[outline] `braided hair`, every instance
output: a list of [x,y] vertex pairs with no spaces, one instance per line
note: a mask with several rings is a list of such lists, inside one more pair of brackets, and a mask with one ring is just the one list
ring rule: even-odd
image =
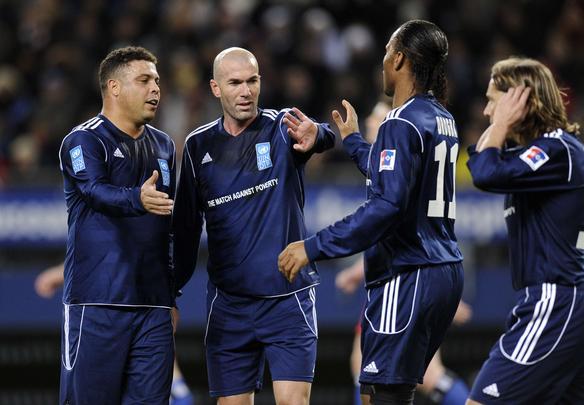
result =
[[416,85],[424,91],[433,94],[440,103],[445,104],[447,100],[447,88],[446,65],[448,53],[448,41],[446,36],[440,28],[431,22],[423,20],[410,20],[402,25],[396,32],[394,36],[394,46],[396,51],[401,52],[410,60]]

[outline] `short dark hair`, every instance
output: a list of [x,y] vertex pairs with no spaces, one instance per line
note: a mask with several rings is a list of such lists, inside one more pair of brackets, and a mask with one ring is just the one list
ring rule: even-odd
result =
[[445,104],[447,99],[447,91],[446,62],[448,54],[448,41],[446,36],[442,30],[433,23],[423,20],[410,20],[400,27],[395,35],[394,49],[403,53],[410,60],[416,84],[426,92],[431,92],[440,103]]
[[157,64],[157,58],[148,50],[142,47],[128,46],[129,47],[120,48],[112,51],[101,61],[99,69],[99,82],[102,93],[104,92],[107,87],[107,81],[118,71],[134,60],[143,60]]

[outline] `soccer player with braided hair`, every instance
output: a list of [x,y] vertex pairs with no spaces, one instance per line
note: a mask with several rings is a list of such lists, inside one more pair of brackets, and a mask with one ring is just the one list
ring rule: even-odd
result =
[[454,167],[458,153],[459,143],[454,119],[444,106],[446,95],[445,65],[448,52],[448,42],[444,33],[433,23],[421,20],[413,20],[405,23],[394,32],[387,45],[383,65],[384,92],[393,98],[393,108],[382,122],[374,145],[367,143],[359,132],[356,113],[351,104],[343,100],[348,115],[344,121],[338,111],[333,111],[333,118],[340,131],[344,146],[366,178],[367,201],[353,213],[309,238],[290,244],[279,256],[279,270],[291,281],[307,262],[348,256],[365,250],[365,277],[367,300],[362,323],[362,359],[360,379],[363,403],[388,404],[412,404],[416,384],[421,383],[425,371],[451,323],[461,297],[463,285],[462,257],[454,233],[454,221],[456,216]]

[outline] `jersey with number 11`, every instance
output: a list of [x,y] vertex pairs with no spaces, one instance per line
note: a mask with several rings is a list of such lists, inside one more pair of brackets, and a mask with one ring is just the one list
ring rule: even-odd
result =
[[454,221],[456,217],[455,170],[459,144],[455,122],[450,113],[430,95],[416,95],[389,113],[381,125],[376,142],[369,146],[358,133],[351,135],[344,140],[344,146],[360,169],[367,176],[367,201],[352,214],[318,233],[306,242],[307,252],[311,260],[326,258],[346,256],[365,249],[366,283],[371,285],[417,267],[458,262],[462,260],[454,232]]

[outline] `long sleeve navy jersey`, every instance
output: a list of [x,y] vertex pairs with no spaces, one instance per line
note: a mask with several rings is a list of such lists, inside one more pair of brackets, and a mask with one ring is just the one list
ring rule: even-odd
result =
[[257,117],[240,135],[232,136],[224,129],[222,118],[196,129],[186,139],[173,216],[174,250],[174,263],[178,289],[190,279],[195,268],[203,222],[206,226],[209,256],[207,267],[210,281],[218,288],[232,294],[248,296],[268,297],[285,295],[318,283],[319,275],[314,264],[305,267],[293,283],[289,283],[278,270],[277,260],[279,253],[290,243],[306,237],[304,221],[304,165],[313,152],[319,152],[334,146],[334,134],[327,124],[318,124],[318,133],[315,145],[310,153],[298,153],[292,148],[293,143],[282,120],[286,110],[260,110]]
[[175,187],[175,145],[168,135],[148,125],[136,140],[120,130],[103,115],[99,115],[76,127],[64,138],[59,152],[68,214],[68,235],[65,267],[64,302],[68,304],[98,304],[136,306],[156,306],[169,307],[173,305],[173,287],[170,263],[170,216],[159,216],[145,212],[140,199],[141,186],[152,174],[155,169],[159,172],[157,190],[173,195]]
[[584,281],[584,146],[576,137],[559,129],[536,138],[526,146],[506,149],[488,148],[477,154],[474,146],[470,146],[468,164],[475,186],[486,191],[505,194],[504,213],[508,230],[508,242],[513,284],[514,289],[545,283],[556,283],[564,285],[578,285]]
[[454,119],[431,95],[416,95],[401,106],[391,111],[381,125],[375,143],[371,146],[357,133],[344,138],[344,146],[361,171],[367,176],[367,201],[352,214],[319,232],[305,241],[305,247],[310,261],[347,256],[365,250],[365,274],[367,286],[371,286],[417,266],[459,262],[463,259],[458,248],[454,232],[455,209],[455,166],[459,144]]

